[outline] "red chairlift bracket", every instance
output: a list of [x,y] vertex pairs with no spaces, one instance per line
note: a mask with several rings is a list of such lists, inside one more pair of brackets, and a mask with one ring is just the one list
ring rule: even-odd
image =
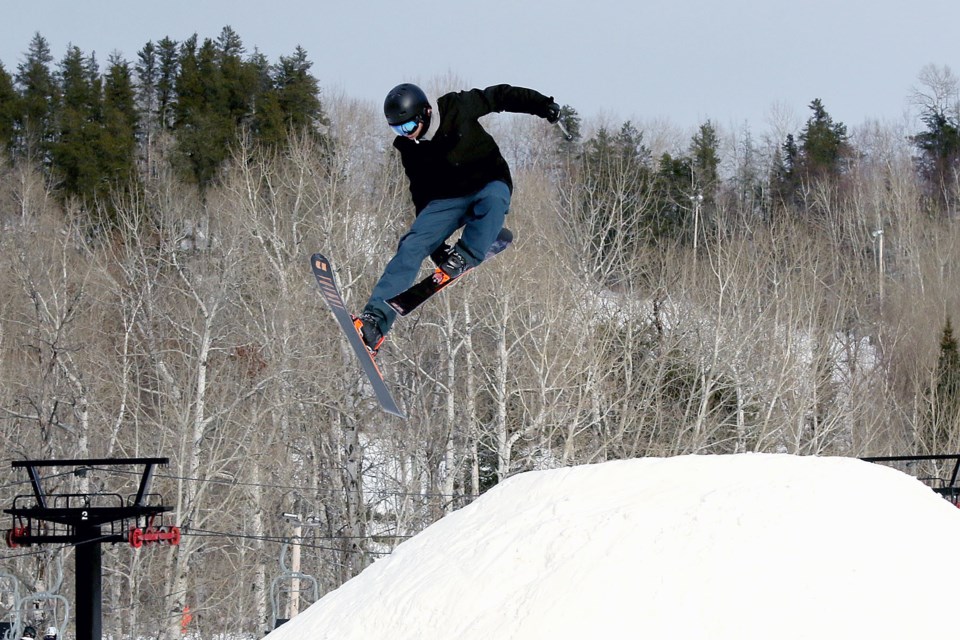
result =
[[15,526],[6,532],[6,541],[9,548],[17,548],[21,546],[29,546],[29,543],[24,543],[20,540],[29,535],[29,529],[25,526]]
[[137,549],[141,548],[144,544],[161,543],[167,543],[171,545],[179,545],[181,538],[181,531],[179,527],[173,526],[171,527],[162,526],[145,528],[135,527],[131,527],[128,533],[128,541],[131,547]]

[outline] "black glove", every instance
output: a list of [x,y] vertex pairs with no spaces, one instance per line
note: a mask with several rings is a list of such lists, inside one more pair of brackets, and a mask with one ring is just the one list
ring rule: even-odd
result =
[[549,123],[554,124],[559,121],[561,114],[561,106],[552,100],[549,104],[545,105],[544,110],[542,115]]

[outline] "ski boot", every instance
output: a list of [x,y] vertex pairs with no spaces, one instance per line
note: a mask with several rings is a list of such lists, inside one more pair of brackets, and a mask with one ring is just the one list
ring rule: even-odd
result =
[[434,263],[437,268],[446,260],[449,253],[452,249],[451,245],[444,242],[435,250],[430,254],[430,258]]
[[450,280],[458,277],[464,273],[470,268],[466,259],[458,250],[456,247],[450,247],[446,249],[446,254],[442,261],[438,261],[438,265],[434,272],[433,280],[438,284],[443,284]]
[[380,329],[378,319],[372,312],[364,311],[358,316],[351,315],[355,327],[368,351],[372,357],[376,356],[385,339],[385,336]]

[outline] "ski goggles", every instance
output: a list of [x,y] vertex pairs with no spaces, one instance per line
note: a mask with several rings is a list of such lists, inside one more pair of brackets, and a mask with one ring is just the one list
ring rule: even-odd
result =
[[413,133],[420,124],[420,118],[415,118],[411,120],[397,125],[390,125],[391,129],[399,136],[407,136]]

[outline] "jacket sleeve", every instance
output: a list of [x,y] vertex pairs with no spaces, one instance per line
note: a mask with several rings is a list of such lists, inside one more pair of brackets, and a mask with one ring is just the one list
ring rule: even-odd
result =
[[546,117],[548,113],[547,107],[554,102],[553,97],[549,97],[531,89],[504,84],[500,84],[481,89],[474,89],[462,93],[464,106],[471,116],[478,118],[493,112],[502,112],[525,113],[542,117]]

